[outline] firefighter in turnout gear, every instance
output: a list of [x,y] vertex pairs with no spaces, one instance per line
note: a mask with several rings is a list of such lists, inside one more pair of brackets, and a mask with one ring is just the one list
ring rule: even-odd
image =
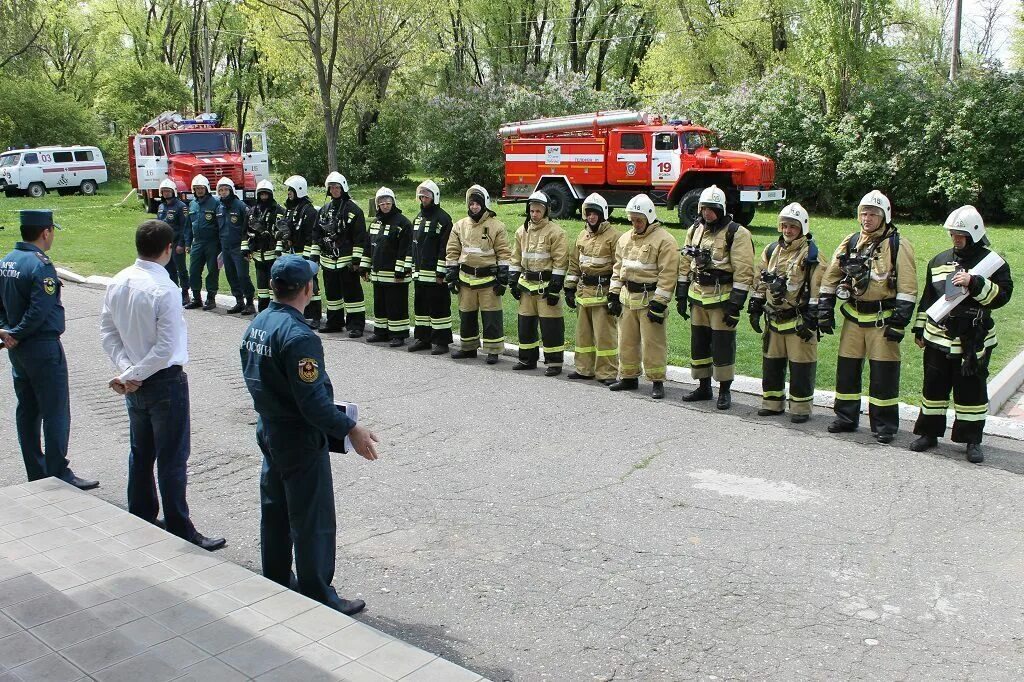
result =
[[[283,252],[301,255],[308,260],[318,261],[318,257],[313,258],[313,245],[319,242],[319,228],[317,210],[309,198],[307,181],[301,176],[294,175],[284,180],[287,190],[285,223],[282,231]],[[319,330],[322,312],[318,282],[314,276],[313,283],[313,295],[303,314],[312,329]]]
[[[450,291],[458,294],[459,303],[461,348],[450,355],[454,359],[477,358],[477,348],[482,347],[487,356],[486,364],[495,364],[504,349],[504,333],[501,297],[508,288],[511,252],[505,225],[496,218],[487,189],[474,184],[466,193],[467,216],[459,220],[453,227],[446,246],[445,267],[445,281]],[[481,345],[481,319],[483,336]]]
[[417,187],[417,196],[421,209],[413,222],[412,257],[414,288],[414,342],[409,348],[410,353],[430,349],[432,355],[447,354],[452,340],[451,300],[450,293],[444,282],[446,249],[453,225],[451,216],[440,207],[440,190],[432,180],[426,180]]
[[510,267],[510,284],[513,296],[519,301],[518,320],[519,360],[513,370],[531,370],[536,368],[540,355],[540,346],[544,349],[545,377],[561,374],[565,345],[564,313],[559,297],[568,268],[568,239],[564,230],[548,219],[549,209],[548,196],[537,190],[527,200],[527,218],[515,234]]
[[249,262],[243,255],[241,246],[247,230],[249,210],[245,203],[236,196],[234,184],[230,178],[222,177],[217,184],[219,203],[216,214],[220,238],[223,267],[236,303],[225,312],[229,314],[255,315],[254,301],[255,290],[249,274]]
[[594,193],[584,199],[582,206],[586,227],[580,232],[570,253],[569,264],[565,287],[565,303],[577,312],[575,355],[575,370],[568,375],[569,379],[589,380],[596,379],[607,386],[615,383],[618,372],[617,319],[607,309],[607,296],[610,289],[616,244],[622,235],[608,223],[609,211],[607,203],[601,195]]
[[411,243],[412,239],[412,224],[397,206],[395,194],[388,187],[380,187],[375,196],[376,216],[368,231],[360,266],[361,275],[373,283],[374,307],[374,333],[366,340],[371,343],[389,342],[390,347],[403,346],[409,333],[408,284],[412,271]]
[[910,446],[913,451],[924,451],[936,446],[938,438],[945,433],[947,411],[951,391],[955,416],[951,436],[951,441],[967,444],[967,460],[979,464],[984,458],[981,442],[988,408],[987,377],[992,350],[997,344],[991,310],[1004,306],[1011,298],[1013,286],[1009,264],[990,249],[982,217],[973,206],[964,206],[951,213],[945,223],[954,247],[939,254],[928,263],[924,289],[913,329],[917,345],[924,349],[924,380],[921,407],[913,432],[919,436]]
[[256,192],[257,198],[256,204],[250,213],[245,236],[242,241],[241,252],[246,259],[254,261],[256,277],[256,290],[258,302],[258,312],[266,309],[270,302],[270,273],[273,263],[283,248],[283,235],[278,225],[284,218],[284,210],[275,200],[273,183],[269,180],[263,180],[258,183]]
[[679,254],[677,241],[658,221],[654,204],[647,195],[641,194],[631,198],[626,208],[633,229],[619,237],[615,249],[614,264],[606,308],[618,320],[619,380],[608,387],[613,391],[638,390],[641,365],[646,376],[653,382],[652,398],[663,399],[667,362],[667,332],[665,323],[678,270]]
[[327,201],[320,210],[319,217],[320,241],[312,247],[314,256],[318,256],[323,278],[323,294],[326,299],[327,314],[326,324],[320,331],[324,333],[333,333],[347,329],[351,338],[362,336],[365,325],[365,301],[358,272],[366,240],[366,225],[363,210],[350,198],[347,179],[339,173],[333,172],[326,178]]
[[754,248],[750,232],[726,213],[726,197],[724,191],[713,185],[702,191],[698,205],[699,219],[687,232],[680,260],[676,292],[678,313],[686,319],[691,317],[691,376],[699,381],[699,387],[682,396],[685,403],[712,399],[711,379],[719,383],[717,409],[731,408],[731,385],[733,380],[736,351],[736,326],[754,280]]
[[181,288],[182,306],[190,304],[188,273],[184,237],[189,219],[188,206],[178,197],[175,182],[166,177],[160,184],[159,189],[162,201],[157,211],[157,219],[168,223],[172,228],[174,235],[172,257],[166,268],[172,281]]
[[[789,408],[792,423],[808,422],[812,407],[817,359],[817,298],[823,271],[819,266],[818,249],[809,231],[809,216],[800,203],[791,203],[779,213],[779,239],[769,244],[761,254],[758,275],[755,280],[748,306],[751,326],[763,336],[762,406],[758,413],[759,417],[783,414],[786,398],[785,380],[788,362],[790,383]],[[766,321],[762,329],[762,317]]]
[[843,300],[840,308],[844,318],[841,332],[837,364],[835,419],[827,429],[832,433],[855,431],[859,423],[863,362],[866,357],[869,362],[869,416],[871,429],[879,443],[890,443],[895,437],[899,424],[898,403],[900,368],[900,343],[913,316],[917,292],[917,280],[913,246],[898,231],[892,220],[891,205],[887,197],[876,189],[862,199],[858,207],[861,231],[843,239],[823,275],[819,296],[819,330],[824,334],[835,333],[835,299]]
[[[189,220],[185,228],[185,248],[190,257],[189,272],[189,280],[192,291],[192,301],[184,308],[211,310],[216,309],[216,296],[219,284],[219,267],[217,262],[220,251],[220,242],[216,219],[216,214],[219,204],[218,200],[212,196],[208,179],[202,175],[197,175],[192,179],[191,186],[193,197],[189,205]],[[202,302],[201,293],[204,266],[206,270],[205,282],[207,294],[206,304]]]

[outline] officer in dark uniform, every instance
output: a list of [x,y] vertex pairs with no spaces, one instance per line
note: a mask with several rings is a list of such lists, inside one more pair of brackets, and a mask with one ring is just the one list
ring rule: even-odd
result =
[[169,223],[175,236],[172,245],[172,259],[166,267],[171,280],[181,288],[182,306],[190,304],[189,287],[189,280],[185,250],[184,234],[189,220],[188,206],[178,197],[176,184],[171,179],[166,179],[161,182],[159,189],[162,201],[157,211],[157,219]]
[[[20,216],[22,241],[15,243],[15,249],[0,260],[0,342],[10,355],[15,393],[18,401],[16,412],[16,427],[29,482],[53,476],[84,490],[98,487],[99,481],[78,478],[68,466],[67,454],[70,428],[70,405],[67,362],[59,336],[65,331],[65,315],[60,294],[61,283],[54,267],[46,252],[54,245],[55,227],[50,210],[22,210]],[[40,424],[42,428],[45,451],[40,446]]]
[[[220,243],[216,221],[216,212],[220,202],[210,193],[210,183],[204,175],[197,175],[192,180],[191,186],[194,197],[189,204],[189,220],[185,229],[185,243],[186,251],[190,256],[189,275],[193,301],[184,307],[190,309],[202,308],[208,311],[215,309],[220,269],[217,262],[217,257],[220,252]],[[201,296],[201,289],[204,267],[206,271],[205,281],[208,299],[204,305]]]
[[271,285],[276,299],[252,321],[243,338],[240,353],[244,377],[258,414],[257,441],[264,457],[261,475],[261,556],[264,577],[289,587],[293,551],[298,591],[343,613],[354,614],[364,609],[364,601],[341,599],[331,584],[334,576],[336,523],[328,437],[341,441],[347,436],[357,453],[368,460],[377,459],[376,436],[336,408],[332,384],[326,372],[322,342],[304,320],[303,311],[311,298],[318,265],[293,253],[277,259],[271,269]]
[[242,243],[245,238],[249,215],[249,210],[245,203],[236,196],[233,181],[227,177],[222,177],[217,184],[217,189],[219,204],[216,210],[216,219],[218,228],[224,271],[237,304],[225,311],[229,314],[251,315],[256,313],[254,305],[255,289],[249,274],[249,264],[242,252]]

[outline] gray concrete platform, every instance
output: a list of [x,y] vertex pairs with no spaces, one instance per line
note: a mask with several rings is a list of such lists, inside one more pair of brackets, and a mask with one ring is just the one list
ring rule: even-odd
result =
[[55,479],[0,488],[0,682],[70,682],[87,679],[108,682],[231,682],[236,680],[386,682],[479,682],[484,678],[383,633],[186,542],[106,502]]

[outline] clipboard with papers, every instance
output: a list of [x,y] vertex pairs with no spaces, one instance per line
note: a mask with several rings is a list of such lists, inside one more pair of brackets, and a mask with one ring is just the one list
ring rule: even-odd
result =
[[[354,449],[348,435],[343,439],[338,439],[332,436],[328,435],[329,450],[332,452],[343,453],[348,453]],[[358,422],[358,405],[353,403],[335,403],[335,407],[340,411],[350,417],[354,422]]]

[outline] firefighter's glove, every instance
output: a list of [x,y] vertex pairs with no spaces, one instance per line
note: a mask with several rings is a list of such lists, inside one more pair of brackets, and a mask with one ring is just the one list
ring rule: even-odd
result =
[[647,314],[648,319],[653,323],[664,324],[668,311],[668,307],[666,303],[663,303],[657,300],[652,300],[649,304]]
[[899,344],[903,339],[905,335],[904,329],[889,326],[885,326],[883,334],[884,338]]
[[765,299],[758,297],[754,297],[749,300],[747,313],[749,313],[751,327],[758,333],[763,333],[763,329],[761,323],[761,319],[764,315]]
[[609,313],[615,317],[620,317],[623,311],[623,307],[619,297],[619,292],[609,292],[606,305]]
[[576,290],[573,288],[569,288],[565,290],[565,301],[569,308],[573,309],[577,309],[576,296]]
[[821,334],[834,334],[836,322],[834,308],[835,302],[834,298],[829,296],[823,296],[819,298],[817,314],[818,330]]
[[689,309],[688,292],[690,284],[689,282],[677,282],[676,291],[675,290],[677,311],[684,320],[688,320],[690,316],[689,313]]
[[459,289],[459,270],[458,266],[447,266],[444,280],[452,294],[457,293]]

